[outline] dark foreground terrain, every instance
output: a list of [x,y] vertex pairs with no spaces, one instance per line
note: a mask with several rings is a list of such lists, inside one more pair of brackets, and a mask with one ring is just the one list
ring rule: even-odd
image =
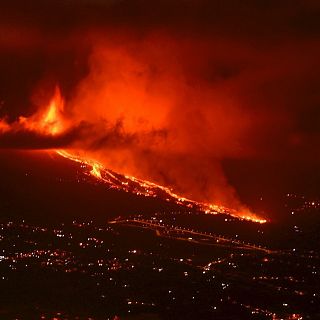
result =
[[4,173],[1,183],[0,250],[0,319],[320,319],[320,306],[319,201],[294,194],[285,194],[282,198],[284,214],[282,220],[275,223],[259,224],[240,221],[228,216],[218,215],[205,215],[194,210],[189,211],[158,200],[135,196],[106,188],[98,184],[94,179],[83,176],[79,167],[65,160],[50,162],[50,170],[43,160],[45,156],[14,156],[1,156],[1,165]]

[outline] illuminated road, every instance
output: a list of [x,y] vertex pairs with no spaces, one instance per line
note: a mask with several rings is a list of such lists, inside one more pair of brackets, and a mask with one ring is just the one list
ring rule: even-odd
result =
[[[232,239],[213,234],[213,233],[202,232],[191,229],[188,229],[176,226],[163,224],[148,220],[135,218],[131,219],[118,219],[107,222],[110,224],[133,224],[139,227],[148,227],[152,229],[155,229],[158,236],[162,236],[159,231],[159,228],[171,232],[176,232],[182,234],[189,235],[193,235],[210,239],[214,239],[215,243],[223,242],[237,245],[241,248],[261,251],[270,254],[275,252],[264,247],[255,245],[254,244],[246,243],[240,240]],[[199,243],[201,242],[195,240],[191,238],[187,240]],[[178,238],[178,239],[182,240],[182,238]]]

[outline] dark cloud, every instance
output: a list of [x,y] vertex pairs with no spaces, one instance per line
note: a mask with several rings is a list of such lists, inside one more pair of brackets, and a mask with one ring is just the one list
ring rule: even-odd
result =
[[0,134],[0,149],[53,149],[66,147],[71,145],[74,141],[78,140],[81,136],[81,128],[79,127],[66,132],[63,134],[55,136],[38,134],[38,133],[28,130],[24,130],[10,131]]

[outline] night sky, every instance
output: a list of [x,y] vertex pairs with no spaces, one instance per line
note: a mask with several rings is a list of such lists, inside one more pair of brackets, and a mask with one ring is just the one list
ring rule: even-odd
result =
[[240,199],[245,202],[261,195],[292,191],[316,193],[320,178],[319,170],[320,106],[320,41],[320,1],[235,1],[173,1],[67,0],[63,1],[2,1],[0,5],[0,117],[12,124],[20,115],[29,116],[47,104],[58,84],[66,101],[65,113],[68,129],[56,138],[43,136],[18,128],[11,132],[1,133],[0,144],[1,148],[75,148],[98,159],[113,169],[172,186],[180,192],[197,199],[214,201],[237,207]]

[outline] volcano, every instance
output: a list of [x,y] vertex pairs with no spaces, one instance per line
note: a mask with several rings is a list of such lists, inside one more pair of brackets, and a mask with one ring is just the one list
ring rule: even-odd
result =
[[[164,204],[177,207],[184,210],[194,210],[208,214],[227,214],[241,220],[247,220],[262,223],[267,222],[253,213],[245,206],[241,206],[241,209],[230,209],[220,205],[193,200],[177,194],[171,188],[146,180],[122,173],[118,173],[106,167],[90,157],[90,150],[85,148],[75,149],[71,147],[62,150],[56,149],[65,139],[69,140],[83,123],[79,123],[72,129],[70,125],[70,120],[65,114],[65,102],[57,85],[54,95],[47,105],[29,117],[21,116],[13,122],[8,122],[6,118],[0,119],[1,146],[12,148],[18,147],[17,143],[28,150],[32,149],[32,139],[36,141],[34,149],[42,149],[46,143],[50,150],[42,151],[30,151],[32,155],[42,159],[46,164],[47,158],[43,159],[43,153],[49,155],[49,159],[55,159],[54,168],[64,158],[68,166],[72,163],[73,176],[67,179],[59,173],[51,178],[49,172],[54,171],[49,163],[46,171],[40,175],[50,180],[41,189],[46,190],[44,198],[53,197],[59,201],[52,200],[46,212],[54,210],[52,217],[66,210],[72,213],[75,209],[75,203],[82,203],[78,199],[84,195],[88,199],[80,208],[92,209],[91,201],[98,207],[98,212],[106,210],[106,206],[101,201],[106,198],[99,195],[101,191],[92,191],[79,190],[78,195],[70,195],[69,187],[73,191],[79,189],[69,185],[62,196],[55,194],[55,189],[60,190],[64,188],[58,185],[70,180],[80,184],[99,185],[98,190],[111,189],[127,193],[137,199],[149,198],[147,204],[130,206],[139,210],[150,207],[150,198],[154,198],[162,203],[156,207],[161,210]],[[31,207],[43,202],[43,198],[33,199],[34,195],[29,195]],[[32,183],[23,190],[22,203],[29,203],[25,197],[26,189],[34,190]],[[24,167],[25,177],[29,178],[28,169]],[[131,201],[123,200],[120,209],[125,203],[130,205]],[[40,167],[44,164],[38,165],[31,163],[31,167]],[[30,156],[21,155],[19,158],[23,159]],[[34,193],[38,195],[43,195],[43,191]],[[115,203],[112,196],[111,203]],[[14,184],[20,185],[22,183],[18,182]],[[58,184],[54,186],[53,181]],[[72,205],[68,205],[72,200]],[[15,175],[15,169],[12,174]]]

